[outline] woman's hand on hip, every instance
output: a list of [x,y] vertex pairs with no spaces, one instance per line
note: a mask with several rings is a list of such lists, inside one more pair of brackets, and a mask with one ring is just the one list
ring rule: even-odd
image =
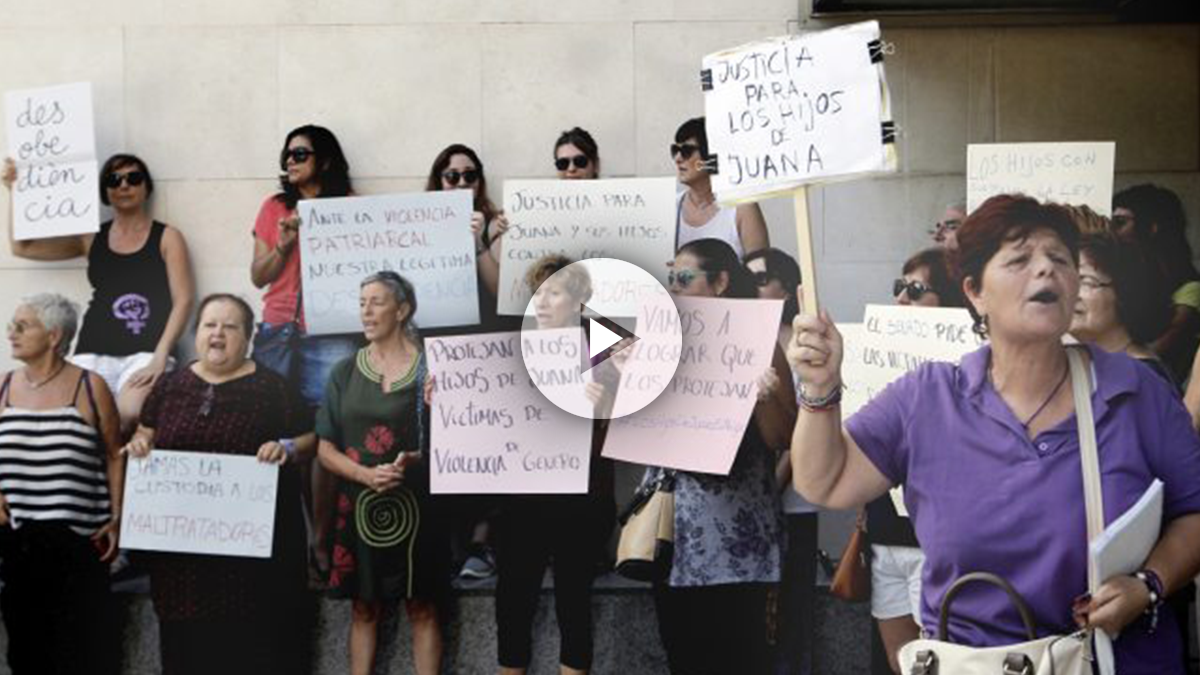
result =
[[793,319],[793,335],[786,351],[788,363],[800,378],[810,396],[822,396],[841,384],[840,370],[843,353],[842,338],[826,311],[822,310],[821,315],[799,314]]
[[115,559],[119,549],[119,533],[120,521],[119,516],[115,516],[103,526],[103,527],[91,536],[92,541],[100,553],[100,558],[101,562],[107,563]]

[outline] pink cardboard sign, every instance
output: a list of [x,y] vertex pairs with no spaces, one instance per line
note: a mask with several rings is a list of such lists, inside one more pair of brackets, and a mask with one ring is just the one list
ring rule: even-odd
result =
[[[678,368],[671,383],[656,400],[636,413],[612,420],[602,456],[627,462],[721,475],[729,473],[756,403],[758,377],[771,365],[782,309],[782,301],[675,297],[683,336]],[[631,361],[641,358],[675,358],[671,354],[651,350],[635,343]],[[636,383],[624,379],[618,394]]]
[[[426,341],[427,362],[435,383],[431,409],[431,489],[437,494],[586,493],[588,486],[592,420],[569,414],[548,401],[533,383],[522,359],[522,349],[537,349],[549,353],[557,344],[577,348],[579,328],[536,331],[533,335],[510,332],[431,338]],[[578,351],[560,350],[561,371],[579,373]],[[553,357],[546,357],[547,368],[553,366]],[[576,382],[582,395],[583,381]]]

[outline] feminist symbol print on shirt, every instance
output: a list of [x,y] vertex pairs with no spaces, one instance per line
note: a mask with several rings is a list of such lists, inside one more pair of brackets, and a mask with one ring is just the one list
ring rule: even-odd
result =
[[127,329],[134,335],[139,335],[146,325],[151,313],[149,299],[137,293],[127,293],[117,298],[114,302],[112,307],[114,317],[119,320],[123,320]]

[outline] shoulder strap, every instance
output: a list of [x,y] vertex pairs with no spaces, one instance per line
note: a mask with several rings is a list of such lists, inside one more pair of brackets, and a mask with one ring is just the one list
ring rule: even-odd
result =
[[90,372],[84,368],[81,375],[81,381],[86,391],[88,400],[95,422],[96,429],[100,429],[100,413],[97,407],[93,387],[90,380]]
[[15,371],[10,371],[4,379],[3,383],[0,386],[0,408],[7,407],[8,405],[8,398],[11,382]]
[[426,376],[426,366],[423,352],[418,353],[418,362],[416,378],[416,396],[417,402],[416,406],[418,434],[418,450],[423,453],[426,451],[426,427],[424,417],[425,408],[424,395],[424,388]]
[[[1083,362],[1082,347],[1068,347],[1067,355],[1071,373],[1079,439],[1087,522],[1088,542],[1094,541],[1104,530],[1104,522],[1101,478],[1094,420],[1091,402],[1093,387],[1090,367]],[[1096,592],[1101,582],[1097,577],[1097,571],[1091,563],[1089,555],[1088,576],[1089,591]]]

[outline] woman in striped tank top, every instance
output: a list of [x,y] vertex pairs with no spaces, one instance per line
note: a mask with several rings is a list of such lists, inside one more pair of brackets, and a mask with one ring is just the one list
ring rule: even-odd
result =
[[119,635],[110,597],[107,564],[117,554],[123,466],[118,450],[119,421],[115,403],[103,379],[64,360],[79,321],[73,304],[58,294],[39,294],[23,300],[6,329],[14,358],[25,365],[0,379],[0,583],[0,606],[9,636],[8,663],[14,675],[29,673],[114,673],[119,659]]

